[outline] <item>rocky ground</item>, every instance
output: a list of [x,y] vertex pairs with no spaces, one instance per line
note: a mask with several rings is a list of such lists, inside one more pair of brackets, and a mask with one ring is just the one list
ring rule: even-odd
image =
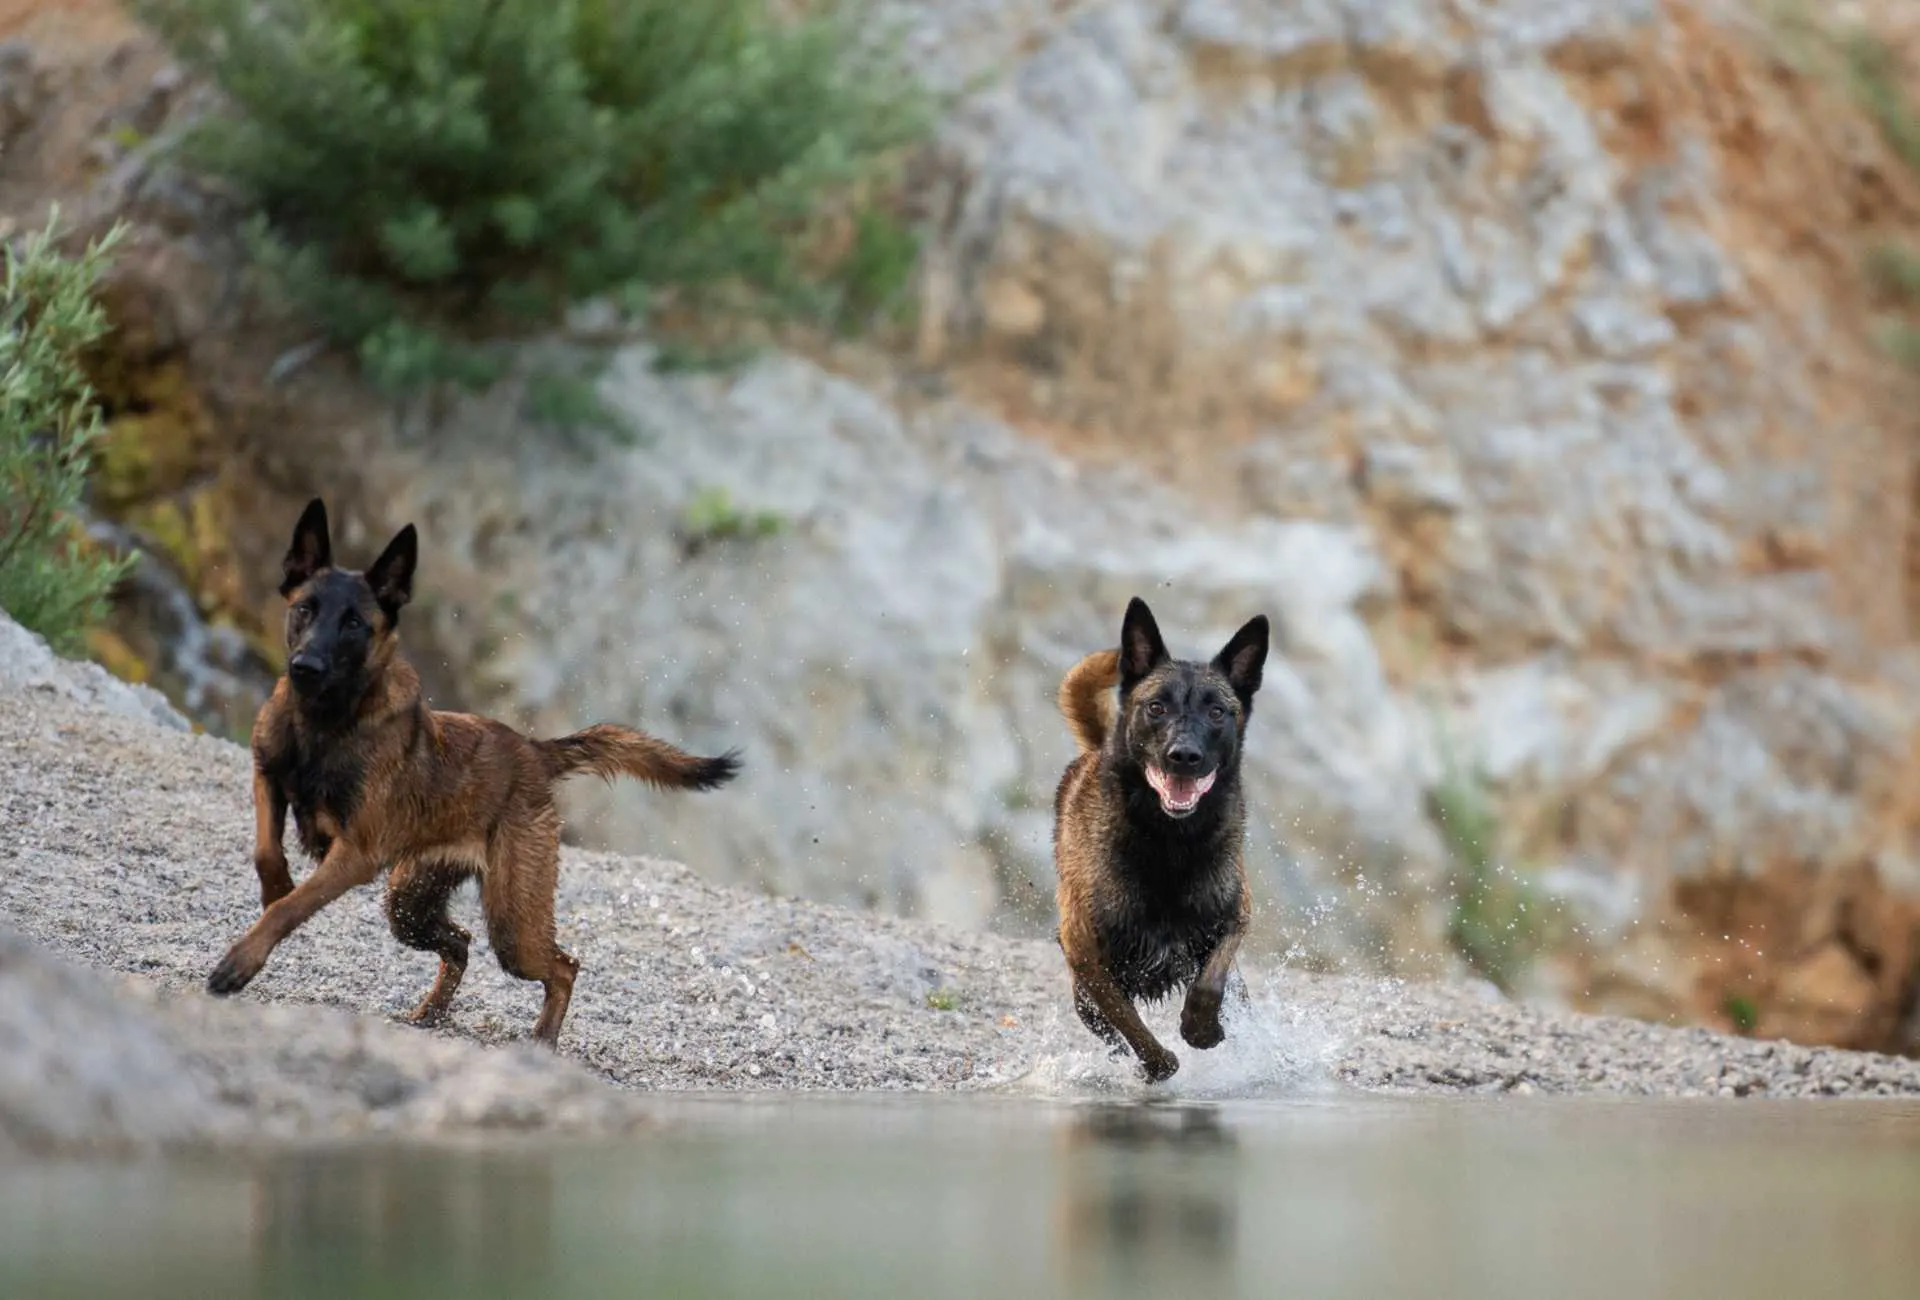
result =
[[[598,1129],[644,1122],[637,1095],[645,1089],[998,1089],[1047,1094],[1138,1090],[1126,1072],[1099,1057],[1067,1010],[1057,951],[1046,945],[717,888],[676,863],[568,850],[559,905],[563,941],[583,968],[558,1061],[524,1043],[539,997],[488,960],[471,894],[457,901],[479,944],[450,1028],[429,1033],[389,1022],[425,990],[433,963],[389,938],[376,889],[345,898],[285,944],[244,996],[218,1003],[199,990],[206,972],[256,913],[244,750],[186,729],[153,693],[122,685],[91,665],[66,664],[0,617],[0,928],[0,1022],[0,1150],[378,1132],[435,1135],[478,1129]],[[1249,969],[1250,1000],[1229,1020],[1230,1044],[1205,1058],[1191,1052],[1168,1090],[1197,1096],[1337,1087],[1435,1093],[1507,1091],[1663,1095],[1920,1094],[1920,1062],[1539,1010],[1505,1003],[1483,990]]]

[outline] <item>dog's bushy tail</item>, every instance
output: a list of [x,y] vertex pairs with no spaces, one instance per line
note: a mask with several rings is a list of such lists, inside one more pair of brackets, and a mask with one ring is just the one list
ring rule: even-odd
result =
[[586,771],[609,781],[624,774],[660,789],[709,791],[731,780],[740,770],[740,756],[736,749],[714,758],[692,755],[671,744],[635,729],[613,724],[597,724],[561,738],[534,741],[546,764],[550,780]]
[[1088,655],[1069,670],[1059,689],[1058,704],[1081,751],[1088,753],[1100,751],[1104,746],[1110,725],[1107,706],[1113,690],[1119,682],[1119,650],[1110,649]]

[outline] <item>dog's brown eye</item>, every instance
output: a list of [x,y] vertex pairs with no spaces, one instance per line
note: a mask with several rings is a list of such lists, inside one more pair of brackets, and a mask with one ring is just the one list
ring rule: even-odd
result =
[[1148,703],[1146,711],[1149,717],[1157,719],[1165,716],[1167,710],[1165,705],[1158,701]]
[[1217,722],[1223,721],[1227,717],[1227,712],[1222,705],[1214,705],[1209,710],[1209,716],[1212,721]]
[[342,628],[349,631],[357,630],[363,625],[363,621],[357,613],[349,611],[342,619]]

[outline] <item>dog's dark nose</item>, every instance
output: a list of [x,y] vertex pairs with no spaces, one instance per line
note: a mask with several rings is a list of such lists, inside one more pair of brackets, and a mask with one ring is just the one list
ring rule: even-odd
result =
[[1186,742],[1175,742],[1167,751],[1168,766],[1175,769],[1186,770],[1197,769],[1204,760],[1204,754],[1198,747]]
[[310,686],[319,682],[325,673],[325,663],[320,659],[312,655],[303,654],[292,657],[288,665],[288,675],[295,686]]

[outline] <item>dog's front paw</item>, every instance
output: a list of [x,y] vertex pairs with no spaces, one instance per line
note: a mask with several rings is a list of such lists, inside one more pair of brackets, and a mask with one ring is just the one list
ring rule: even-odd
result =
[[1218,1046],[1226,1038],[1219,1018],[1215,1015],[1204,1019],[1183,1017],[1181,1032],[1184,1042],[1197,1049],[1206,1050]]
[[1224,1031],[1220,1021],[1221,995],[1213,990],[1196,986],[1190,993],[1183,1008],[1180,1029],[1183,1040],[1196,1049],[1210,1049],[1224,1041]]
[[216,996],[225,997],[241,991],[256,977],[264,962],[254,957],[241,946],[236,944],[223,958],[207,979],[207,990]]
[[1173,1052],[1160,1048],[1142,1059],[1142,1069],[1147,1083],[1160,1083],[1173,1076],[1179,1068],[1179,1062]]

